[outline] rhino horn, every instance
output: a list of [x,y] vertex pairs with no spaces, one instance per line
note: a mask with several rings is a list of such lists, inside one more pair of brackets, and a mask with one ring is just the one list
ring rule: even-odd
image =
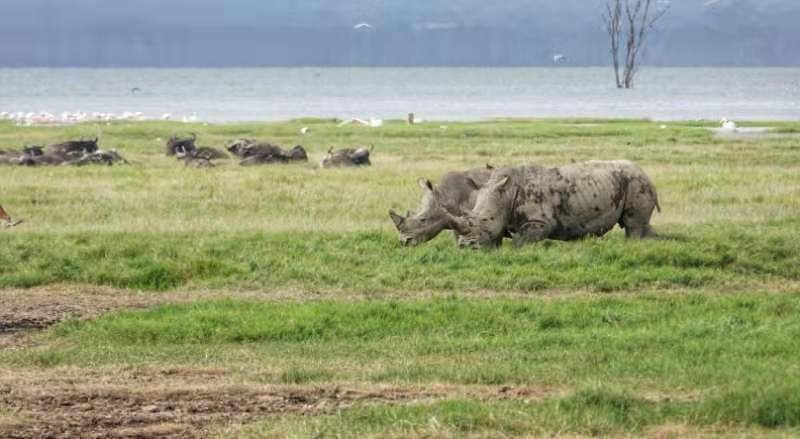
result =
[[468,224],[466,220],[462,217],[454,215],[442,208],[442,213],[446,219],[450,227],[454,230],[459,234],[466,234],[468,231]]
[[396,227],[398,228],[404,223],[406,218],[405,218],[397,213],[393,210],[389,209],[389,214]]

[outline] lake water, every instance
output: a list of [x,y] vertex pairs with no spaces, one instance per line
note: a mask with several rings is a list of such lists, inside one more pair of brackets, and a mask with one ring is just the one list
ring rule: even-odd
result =
[[371,117],[403,119],[409,111],[427,120],[472,120],[499,117],[625,117],[671,119],[800,120],[800,69],[643,68],[635,90],[619,90],[614,87],[611,68],[267,68],[263,69],[0,69],[0,111],[47,112],[142,112],[151,119],[170,112],[178,117],[195,112],[200,120],[212,122],[282,120],[300,117]]

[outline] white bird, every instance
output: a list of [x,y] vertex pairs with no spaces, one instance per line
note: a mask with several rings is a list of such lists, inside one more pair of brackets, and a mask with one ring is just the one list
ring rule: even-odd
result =
[[553,55],[553,63],[566,62],[568,61],[568,58],[564,55],[559,53]]
[[166,121],[167,121],[171,120],[173,116],[172,115],[171,113],[165,113],[161,115],[161,120]]
[[300,133],[304,135],[308,133],[309,132],[309,128],[307,127],[303,127],[300,129]]
[[727,130],[736,130],[737,126],[736,126],[735,122],[731,121],[726,118],[722,118],[720,122],[722,129]]
[[371,24],[364,22],[360,22],[362,23],[355,24],[353,28],[358,30],[363,29],[373,29],[373,27]]

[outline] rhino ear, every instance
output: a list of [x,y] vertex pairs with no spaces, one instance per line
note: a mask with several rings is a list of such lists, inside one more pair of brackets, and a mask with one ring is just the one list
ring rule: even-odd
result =
[[486,163],[485,167],[486,167],[487,170],[494,170],[495,168],[496,167],[490,164],[491,163]]
[[490,187],[494,190],[501,190],[508,184],[509,180],[509,176],[506,176],[494,183],[492,183]]
[[433,192],[434,188],[434,187],[430,180],[424,179],[418,179],[418,184],[424,191],[428,191]]
[[398,214],[393,210],[389,209],[389,214],[395,226],[399,228],[405,221],[405,218]]

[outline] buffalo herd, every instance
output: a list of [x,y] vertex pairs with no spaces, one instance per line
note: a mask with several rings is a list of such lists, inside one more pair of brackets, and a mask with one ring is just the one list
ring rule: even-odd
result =
[[98,146],[98,138],[87,140],[82,139],[68,141],[47,146],[26,146],[21,150],[0,150],[0,164],[27,166],[58,165],[67,165],[80,166],[94,164],[112,165],[118,163],[128,163],[115,149],[101,150]]
[[[423,193],[421,204],[414,214],[409,211],[404,215],[390,209],[389,215],[398,232],[401,246],[415,246],[431,240],[444,230],[453,230],[459,246],[473,248],[496,247],[509,237],[515,246],[530,244],[547,239],[570,240],[590,236],[602,236],[617,225],[624,229],[627,238],[648,238],[656,235],[649,223],[653,212],[660,209],[654,184],[638,165],[627,160],[578,162],[558,167],[531,165],[496,168],[488,165],[463,171],[446,173],[436,186],[429,180],[418,180]],[[308,162],[308,156],[303,146],[297,145],[289,149],[267,142],[244,138],[235,140],[220,149],[196,144],[197,136],[192,134],[184,137],[172,136],[166,141],[166,154],[183,161],[185,166],[201,168],[214,167],[217,160],[238,159],[241,166],[249,166]],[[47,146],[26,146],[21,150],[0,150],[0,164],[25,166],[113,164],[128,163],[115,149],[101,150],[95,138],[65,141]],[[330,149],[319,165],[325,168],[369,166],[372,147]],[[0,208],[0,218],[6,226],[17,224]]]

